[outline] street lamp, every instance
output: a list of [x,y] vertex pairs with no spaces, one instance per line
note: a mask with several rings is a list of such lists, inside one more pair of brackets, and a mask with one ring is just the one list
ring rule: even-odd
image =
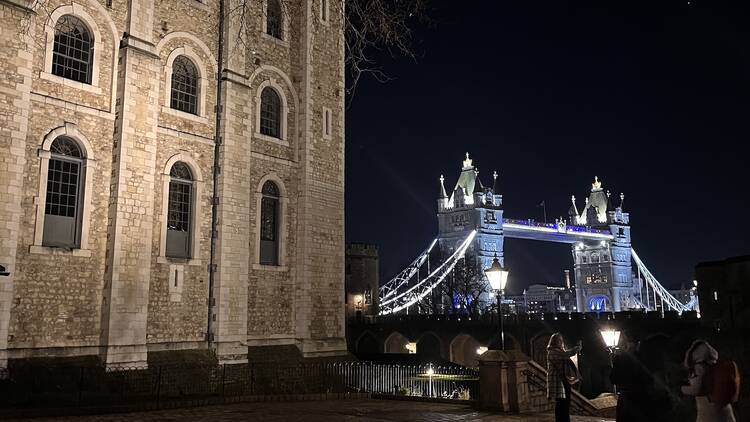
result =
[[[613,363],[614,353],[619,344],[619,340],[621,332],[619,330],[608,328],[600,330],[600,333],[602,337],[606,347],[609,353],[609,361],[610,367],[613,367]],[[616,386],[614,391],[616,395]]]
[[618,330],[606,328],[599,331],[607,348],[612,354],[618,345],[621,332]]
[[496,254],[491,265],[485,272],[491,287],[495,292],[497,302],[499,325],[501,340],[501,350],[505,350],[504,334],[502,304],[504,297],[504,290],[508,279],[509,271],[501,266]]
[[434,369],[433,368],[431,364],[430,366],[426,372],[429,378],[429,397],[433,397],[433,377],[435,373]]

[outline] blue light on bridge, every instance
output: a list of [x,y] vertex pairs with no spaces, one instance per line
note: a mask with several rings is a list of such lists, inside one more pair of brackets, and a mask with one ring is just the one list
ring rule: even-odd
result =
[[606,296],[602,295],[596,295],[598,296],[593,296],[588,299],[588,309],[593,312],[602,312],[606,311],[607,307],[607,302],[608,300]]

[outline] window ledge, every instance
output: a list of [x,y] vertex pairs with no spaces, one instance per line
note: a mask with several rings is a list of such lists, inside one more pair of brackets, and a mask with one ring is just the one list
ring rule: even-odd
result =
[[261,34],[262,38],[263,38],[280,46],[287,48],[289,48],[289,43],[288,41],[284,39],[280,39],[268,34],[264,31],[262,31]]
[[54,255],[65,255],[77,257],[91,257],[91,250],[87,249],[70,249],[66,248],[52,247],[37,245],[31,245],[29,251],[31,254]]
[[174,109],[166,106],[162,106],[161,112],[172,115],[199,123],[204,124],[208,124],[209,122],[207,117],[193,114]]
[[253,264],[253,269],[256,270],[265,271],[282,272],[286,272],[288,271],[288,267],[284,265],[285,266],[278,266],[262,264]]
[[176,258],[164,256],[157,256],[157,264],[181,264],[191,266],[197,266],[201,265],[201,260],[199,259]]
[[87,84],[75,81],[68,79],[46,72],[42,71],[39,78],[57,83],[73,88],[85,91],[96,94],[102,94],[102,89],[94,84]]
[[192,5],[194,5],[192,6],[206,11],[210,10],[209,6],[205,3],[205,0],[195,0],[191,1]]
[[262,134],[258,132],[257,131],[254,135],[255,138],[271,142],[288,147],[290,146],[290,145],[289,141],[282,139]]

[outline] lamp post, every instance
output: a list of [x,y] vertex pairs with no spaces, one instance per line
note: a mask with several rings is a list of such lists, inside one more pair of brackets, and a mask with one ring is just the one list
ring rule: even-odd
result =
[[433,377],[435,373],[433,368],[431,364],[427,371],[427,374],[429,378],[429,384],[428,388],[429,394],[428,392],[429,397],[433,397]]
[[[609,361],[610,367],[613,367],[613,359],[616,348],[617,349],[621,332],[619,330],[608,328],[600,330],[600,333],[602,337],[606,347],[609,353]],[[615,395],[616,393],[616,386],[613,385]]]
[[502,302],[504,298],[504,290],[508,279],[509,271],[501,266],[496,254],[491,265],[485,272],[491,287],[494,291],[497,299],[497,308],[498,312],[499,328],[501,339],[501,350],[505,350],[504,331],[503,321]]

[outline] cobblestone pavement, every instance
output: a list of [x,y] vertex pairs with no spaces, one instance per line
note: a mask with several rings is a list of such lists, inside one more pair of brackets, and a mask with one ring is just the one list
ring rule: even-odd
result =
[[[185,422],[198,421],[221,422],[250,421],[263,421],[276,422],[280,421],[329,422],[348,421],[417,422],[478,421],[487,422],[509,422],[514,421],[553,422],[555,418],[551,414],[515,415],[502,415],[495,413],[477,411],[465,405],[385,400],[329,400],[331,401],[245,403],[194,408],[94,416],[83,416],[30,419],[36,422],[49,422],[53,421],[70,422],[167,422],[176,421]],[[585,417],[572,417],[572,422],[614,422],[609,419]]]

